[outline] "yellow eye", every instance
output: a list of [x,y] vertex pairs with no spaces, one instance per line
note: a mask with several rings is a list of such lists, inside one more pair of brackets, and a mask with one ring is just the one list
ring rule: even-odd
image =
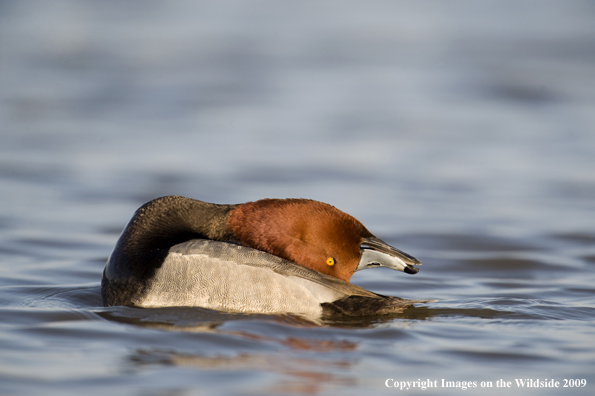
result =
[[333,257],[329,257],[328,259],[327,257],[326,264],[330,266],[331,266],[335,265],[336,261]]

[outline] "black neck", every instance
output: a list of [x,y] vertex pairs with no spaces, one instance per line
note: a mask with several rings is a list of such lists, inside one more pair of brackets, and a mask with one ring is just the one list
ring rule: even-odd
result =
[[227,221],[230,211],[237,205],[221,205],[213,204],[178,196],[166,196],[149,202],[139,208],[124,230],[117,243],[108,263],[110,273],[120,278],[126,278],[145,279],[152,276],[154,272],[161,264],[169,249],[175,245],[193,239],[207,239],[224,241],[233,239],[233,235],[227,226]]

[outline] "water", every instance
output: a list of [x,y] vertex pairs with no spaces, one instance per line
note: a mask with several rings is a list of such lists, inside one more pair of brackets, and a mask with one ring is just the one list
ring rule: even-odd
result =
[[[0,3],[0,395],[43,395],[420,394],[592,395],[595,384],[595,155],[595,9],[589,1],[412,2],[262,2],[168,3],[39,1]],[[328,202],[359,218],[373,233],[422,260],[421,272],[414,277],[381,268],[359,272],[352,281],[368,290],[407,298],[440,300],[391,316],[315,324],[298,317],[224,314],[197,308],[149,309],[103,308],[98,288],[104,264],[123,226],[138,206],[156,196],[176,194],[219,203],[236,203],[267,197],[306,197]],[[586,386],[554,389],[518,387],[517,379],[548,381],[587,380]],[[387,381],[410,381],[410,389],[387,388]],[[429,381],[438,388],[418,389]]]

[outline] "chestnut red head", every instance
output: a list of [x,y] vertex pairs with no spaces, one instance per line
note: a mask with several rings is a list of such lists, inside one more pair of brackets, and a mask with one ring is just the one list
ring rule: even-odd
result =
[[300,199],[265,199],[238,205],[230,214],[228,224],[235,238],[244,245],[267,252],[320,272],[348,282],[355,271],[378,266],[382,266],[414,274],[419,270],[412,266],[421,264],[418,260],[376,238],[363,224],[353,217],[328,204],[312,200]]

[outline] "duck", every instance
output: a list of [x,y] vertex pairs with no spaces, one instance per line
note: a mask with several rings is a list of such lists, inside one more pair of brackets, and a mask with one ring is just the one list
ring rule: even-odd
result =
[[151,200],[138,209],[122,232],[104,268],[101,284],[101,293],[104,306],[126,306],[147,308],[184,306],[199,307],[226,312],[272,314],[291,314],[317,318],[335,315],[360,316],[396,313],[413,304],[428,302],[433,300],[412,300],[377,294],[349,282],[353,274],[364,269],[383,267],[411,274],[419,272],[419,260],[376,237],[357,219],[329,204],[304,198],[275,199],[269,198],[238,204],[216,204],[174,195]]

